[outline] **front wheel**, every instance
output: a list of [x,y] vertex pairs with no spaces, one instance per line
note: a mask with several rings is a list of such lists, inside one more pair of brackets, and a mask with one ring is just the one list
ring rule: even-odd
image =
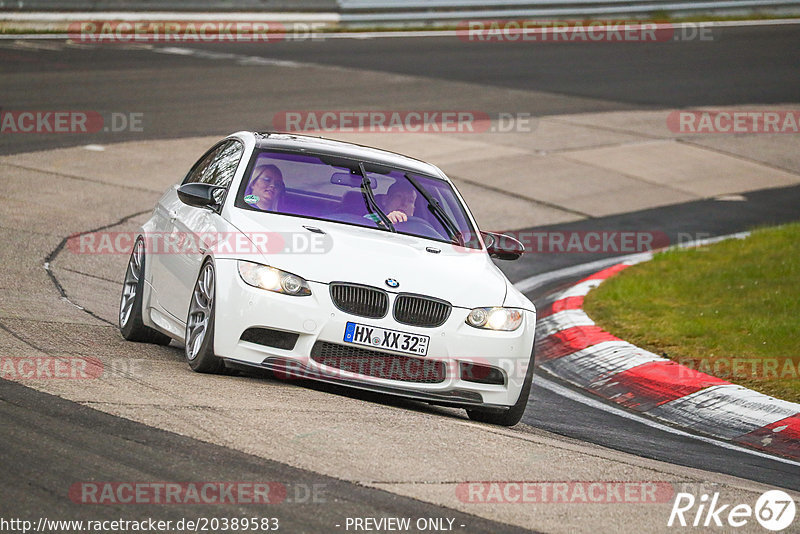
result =
[[214,354],[215,267],[211,260],[207,260],[202,266],[193,290],[186,324],[185,343],[185,355],[191,369],[196,372],[207,373],[221,373],[224,369],[224,362]]
[[516,425],[521,419],[526,409],[531,389],[534,369],[534,358],[532,354],[526,374],[524,383],[518,399],[516,403],[508,408],[491,410],[479,409],[466,409],[469,418],[474,421],[501,426],[505,426],[510,427]]
[[145,262],[145,249],[143,240],[139,238],[134,245],[129,261],[124,280],[122,293],[120,301],[119,320],[119,326],[122,336],[129,341],[152,343],[159,345],[167,345],[172,341],[170,337],[145,325],[142,318]]

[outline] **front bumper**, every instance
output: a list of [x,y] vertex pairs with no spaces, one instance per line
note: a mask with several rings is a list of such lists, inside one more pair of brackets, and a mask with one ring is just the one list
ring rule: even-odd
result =
[[[513,405],[518,399],[532,354],[536,314],[525,310],[523,324],[515,332],[498,332],[473,328],[464,322],[470,310],[454,307],[445,324],[435,328],[416,327],[398,323],[391,312],[381,319],[373,319],[345,313],[333,304],[327,284],[308,282],[313,294],[303,297],[289,296],[255,288],[244,283],[238,273],[236,261],[219,259],[217,263],[217,293],[215,317],[215,353],[220,357],[237,363],[271,369],[291,378],[316,380],[441,404],[463,406],[503,407]],[[445,372],[441,381],[430,382],[415,381],[413,376],[401,381],[352,372],[346,367],[331,367],[321,364],[312,357],[312,350],[319,341],[353,348],[343,340],[347,321],[430,337],[428,356],[421,358],[385,350],[357,347],[363,350],[408,358],[427,363],[441,362]],[[249,328],[263,328],[296,334],[297,339],[292,348],[283,349],[243,340],[241,335]],[[488,384],[462,379],[460,368],[462,361],[502,370],[504,384]],[[390,293],[390,307],[394,302],[394,295]]]

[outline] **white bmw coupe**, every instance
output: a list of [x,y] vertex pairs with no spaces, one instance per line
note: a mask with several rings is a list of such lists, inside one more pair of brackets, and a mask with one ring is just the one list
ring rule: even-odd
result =
[[159,201],[150,219],[139,229],[125,276],[119,315],[120,329],[126,340],[166,344],[172,339],[184,344],[187,363],[196,372],[219,372],[242,364],[268,370],[280,377],[320,380],[437,404],[465,408],[471,419],[507,426],[517,424],[524,412],[531,387],[536,313],[533,304],[515,288],[489,258],[517,259],[524,249],[514,238],[481,231],[452,182],[436,166],[387,151],[314,137],[271,133],[238,132],[222,140],[199,159],[180,184],[172,186]]

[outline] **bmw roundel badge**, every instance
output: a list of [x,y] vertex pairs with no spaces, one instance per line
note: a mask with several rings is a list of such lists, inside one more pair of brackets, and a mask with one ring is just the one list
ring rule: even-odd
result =
[[395,279],[391,278],[387,278],[385,282],[388,287],[392,288],[396,288],[400,286],[399,282]]

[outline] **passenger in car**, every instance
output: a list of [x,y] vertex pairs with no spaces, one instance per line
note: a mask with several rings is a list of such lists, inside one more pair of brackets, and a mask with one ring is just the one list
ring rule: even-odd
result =
[[253,177],[250,182],[245,192],[245,202],[254,207],[267,211],[276,211],[285,191],[285,186],[282,174],[280,170],[277,166],[270,164],[263,164],[256,167],[253,173]]
[[399,223],[406,222],[409,217],[414,217],[415,204],[417,196],[417,192],[413,186],[407,181],[397,181],[389,187],[384,202],[383,209],[389,219],[393,223]]

